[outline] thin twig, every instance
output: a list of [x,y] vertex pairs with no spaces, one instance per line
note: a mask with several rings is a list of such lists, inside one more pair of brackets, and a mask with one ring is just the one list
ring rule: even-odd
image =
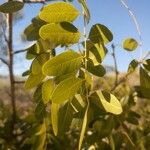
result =
[[0,59],[4,64],[8,66],[8,62],[4,59],[0,57]]
[[119,74],[118,69],[116,56],[115,49],[115,45],[113,43],[111,46],[112,48],[112,52],[113,50],[112,55],[114,62],[115,76],[115,87],[118,83],[118,76]]
[[14,54],[22,53],[27,51],[27,49],[22,49],[24,50],[18,50],[14,51],[13,55]]

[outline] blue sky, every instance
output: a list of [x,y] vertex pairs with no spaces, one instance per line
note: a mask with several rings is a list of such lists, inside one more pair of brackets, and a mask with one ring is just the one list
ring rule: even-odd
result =
[[[100,23],[106,25],[112,32],[114,36],[113,44],[121,45],[123,40],[128,37],[132,37],[138,40],[139,42],[139,37],[134,24],[133,21],[129,15],[127,10],[121,5],[120,0],[87,0],[88,5],[91,13],[91,18],[90,22],[87,27],[87,31],[90,31],[89,30],[93,24]],[[143,52],[144,53],[150,49],[150,21],[149,17],[150,11],[150,1],[148,0],[126,0],[127,3],[130,8],[134,13],[135,14],[140,26],[142,35],[142,40],[143,44],[141,48]],[[24,18],[16,23],[14,27],[14,49],[16,50],[23,49],[28,46],[29,43],[23,44],[21,41],[20,36],[24,29],[30,22],[33,17],[37,15],[39,11],[42,6],[41,4],[26,4],[23,10],[23,12]],[[124,51],[119,45],[116,49],[118,66],[120,71],[126,71],[129,63],[132,59],[141,57],[140,56],[140,48],[138,49],[134,52],[129,52],[131,53]],[[15,70],[16,74],[20,74],[24,71],[29,68],[30,62],[28,61],[24,61],[25,57],[24,53],[23,55],[17,55],[16,57]],[[83,31],[83,24],[82,17],[79,17],[75,23],[75,25],[79,28],[82,33]],[[108,65],[113,65],[113,60],[112,58],[109,54],[105,59],[104,63]],[[80,10],[81,9],[80,5],[76,2],[78,0],[73,0],[76,1],[72,4]],[[6,69],[1,67],[0,69],[0,73],[1,73]],[[110,49],[110,45],[108,45],[108,49]],[[1,3],[2,0],[0,0]]]

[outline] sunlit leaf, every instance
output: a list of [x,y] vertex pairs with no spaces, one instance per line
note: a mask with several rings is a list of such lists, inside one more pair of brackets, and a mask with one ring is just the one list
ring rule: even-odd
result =
[[72,106],[76,112],[79,112],[84,109],[85,105],[86,105],[83,98],[80,94],[76,94],[73,99],[72,99],[70,103],[71,103]]
[[60,104],[57,104],[52,102],[51,107],[51,116],[52,126],[54,133],[55,137],[58,133],[58,128],[59,116],[59,112]]
[[26,81],[24,86],[25,86],[26,89],[30,89],[35,87],[36,86],[40,84],[45,77],[44,75],[40,74],[35,75],[31,73]]
[[42,98],[44,103],[46,104],[51,98],[51,96],[55,86],[54,81],[52,79],[48,79],[50,80],[45,81],[42,86]]
[[71,77],[75,77],[77,73],[77,71],[76,71],[62,75],[56,77],[55,80],[55,81],[57,84],[62,81],[66,79]]
[[43,72],[45,75],[54,76],[59,76],[74,72],[79,69],[79,68],[81,65],[82,60],[82,56],[78,53],[71,50],[69,50],[60,54],[55,57],[54,57],[45,63],[43,67]]
[[89,102],[86,107],[86,108],[83,120],[82,125],[80,136],[78,148],[78,150],[81,150],[81,148],[83,141],[86,130],[87,125],[88,121],[88,114],[89,106]]
[[42,54],[37,56],[33,61],[31,66],[31,70],[32,74],[37,75],[38,74],[42,74],[42,67],[44,64],[49,58],[49,54],[45,53]]
[[48,24],[41,27],[39,33],[40,37],[45,40],[49,40],[50,42],[55,44],[56,45],[66,45],[78,43],[78,42],[80,38],[80,33],[76,27],[70,23],[68,22],[62,22],[60,23],[56,23],[58,24],[54,23]]
[[126,39],[123,43],[123,48],[128,51],[133,51],[138,47],[138,43],[135,39],[131,38]]
[[[102,62],[107,53],[108,50],[106,48],[103,44],[98,43],[94,44],[93,42],[89,41],[87,41],[86,44],[87,54],[89,59],[91,59],[94,63],[94,65],[97,65]],[[85,45],[83,42],[83,47]]]
[[81,86],[81,85],[83,81],[83,80],[78,78],[72,77],[67,79],[66,79],[59,83],[54,90],[52,94],[52,96],[51,100],[55,103],[62,103],[68,100],[74,96],[77,92]]
[[117,115],[122,113],[122,107],[120,103],[117,98],[113,95],[107,92],[98,90],[94,92],[91,96],[91,98],[94,98],[92,99],[96,104],[97,102],[97,104],[100,108],[105,110],[105,111],[110,113],[115,114]]
[[45,148],[46,144],[45,145],[46,141],[46,127],[45,120],[43,123],[39,125],[37,133],[35,134],[33,148],[32,146],[32,150],[46,150],[46,146]]
[[94,43],[102,43],[106,44],[112,41],[113,37],[113,36],[110,30],[105,26],[101,24],[97,24],[93,25],[90,31],[89,35],[89,39]]
[[135,71],[135,70],[138,66],[139,63],[138,62],[136,59],[133,59],[130,63],[128,69],[128,74],[129,74]]
[[77,17],[79,15],[79,11],[72,5],[68,3],[62,2],[59,2],[51,4],[45,6],[41,11],[39,14],[40,19],[41,19],[49,23],[56,23],[65,21],[70,22],[74,21]]

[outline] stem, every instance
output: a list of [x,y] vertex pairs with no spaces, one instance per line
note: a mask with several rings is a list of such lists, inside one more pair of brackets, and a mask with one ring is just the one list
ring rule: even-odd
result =
[[140,60],[142,57],[143,52],[141,47],[142,45],[142,39],[140,26],[135,15],[131,9],[130,9],[125,1],[126,0],[120,0],[122,5],[127,9],[129,14],[135,25],[137,32],[139,36],[140,44],[139,42],[140,50]]
[[115,45],[113,43],[111,46],[113,51],[112,54],[114,62],[115,74],[115,87],[118,83],[118,75],[119,75],[117,63],[115,49]]
[[87,61],[88,57],[87,52],[87,48],[86,39],[87,41],[86,32],[86,21],[85,14],[83,6],[82,5],[83,12],[84,26],[84,34],[83,32],[84,39],[84,43],[85,57],[85,69],[87,69]]
[[[14,127],[16,120],[16,108],[15,93],[15,88],[14,79],[13,64],[14,59],[13,58],[13,38],[12,40],[13,36],[13,14],[11,13],[9,13],[7,17],[7,21],[8,33],[8,48],[7,52],[8,56],[8,67],[9,71],[10,87],[11,98],[12,108],[12,120],[13,120],[12,124],[12,128],[14,131]],[[10,1],[12,0],[8,0]]]

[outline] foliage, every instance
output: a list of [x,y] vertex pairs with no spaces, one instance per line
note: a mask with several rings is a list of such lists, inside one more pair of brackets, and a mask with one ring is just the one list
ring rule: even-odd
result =
[[[94,87],[94,77],[96,76],[105,79],[106,70],[102,63],[108,51],[106,47],[113,39],[113,34],[106,26],[98,23],[92,26],[88,36],[85,31],[83,39],[81,38],[81,34],[77,27],[75,27],[73,23],[80,13],[70,2],[55,2],[47,5],[42,8],[38,16],[33,19],[31,24],[24,30],[28,41],[36,41],[36,43],[27,49],[27,54],[26,58],[32,60],[31,67],[22,75],[27,75],[28,77],[25,83],[25,89],[35,89],[33,97],[35,105],[35,112],[30,114],[27,118],[21,119],[19,117],[16,124],[22,132],[21,140],[8,133],[9,137],[4,136],[5,131],[9,132],[11,129],[11,118],[4,122],[4,127],[1,128],[0,132],[2,139],[1,149],[5,149],[6,144],[6,140],[14,139],[8,147],[15,150],[18,145],[20,149],[31,149],[35,150],[58,149],[84,149],[107,149],[148,149],[149,135],[149,128],[147,127],[141,130],[140,125],[144,122],[140,122],[140,116],[137,110],[134,109],[138,103],[139,97],[145,99],[150,99],[150,75],[149,77],[150,66],[149,59],[144,58],[143,60],[131,60],[126,77],[130,75],[138,69],[139,69],[140,81],[140,86],[131,87],[122,85],[118,86],[120,84],[114,86],[110,83],[108,83],[108,89],[104,86],[102,89]],[[85,0],[78,0],[83,9],[84,31],[90,20],[90,12]],[[125,50],[132,51],[138,47],[138,42],[132,38],[128,38],[123,43],[123,47]],[[16,4],[10,6],[16,5],[10,10],[12,14],[23,6]],[[82,49],[77,50],[79,51],[72,50],[71,46],[82,44]],[[57,50],[61,47],[62,49],[61,53],[57,55]],[[8,10],[3,11],[1,8],[0,11],[8,13]],[[78,147],[77,144],[76,139],[78,139]],[[146,121],[150,124],[150,120]],[[26,127],[19,126],[20,124]],[[16,134],[18,137],[19,133]],[[6,5],[1,5],[1,7]]]

